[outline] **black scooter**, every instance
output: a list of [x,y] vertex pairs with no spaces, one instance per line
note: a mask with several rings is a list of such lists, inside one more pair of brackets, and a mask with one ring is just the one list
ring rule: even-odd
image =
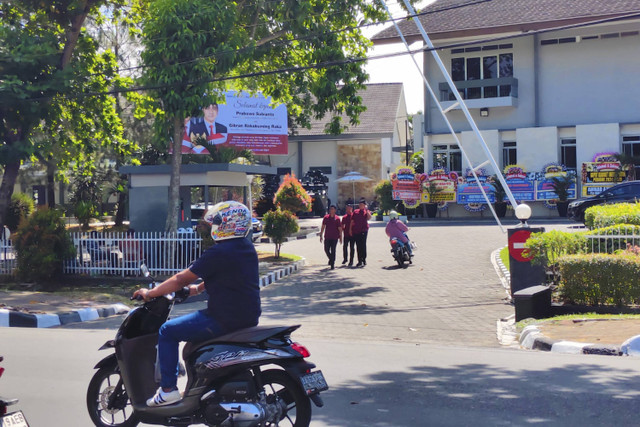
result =
[[407,246],[407,245],[411,243],[404,244],[397,238],[394,237],[390,239],[391,250],[393,258],[397,261],[398,266],[403,267],[405,262],[405,261],[412,265],[412,257],[409,252]]
[[[97,427],[134,427],[140,422],[157,425],[180,426],[203,424],[210,426],[248,427],[269,426],[308,426],[311,418],[311,400],[318,408],[323,405],[319,393],[329,388],[321,371],[310,372],[316,366],[304,360],[310,353],[301,345],[291,341],[290,334],[300,326],[258,326],[241,330],[204,342],[186,344],[183,350],[183,359],[186,365],[187,384],[181,400],[171,405],[148,408],[145,401],[154,394],[159,385],[156,381],[156,349],[159,328],[168,319],[174,303],[183,301],[189,296],[189,288],[184,288],[173,295],[155,298],[132,310],[123,321],[114,340],[108,341],[99,350],[112,348],[116,352],[106,357],[94,367],[98,369],[88,386],[87,404],[90,417]],[[148,270],[142,265],[141,270],[146,277],[150,277]],[[264,369],[266,365],[271,365],[270,369]]]
[[[9,413],[7,408],[18,403],[18,399],[14,399],[6,398],[0,396],[0,426],[23,427],[30,427],[22,411],[16,411]],[[4,372],[4,368],[0,367],[0,378]],[[0,363],[4,360],[2,356],[0,356]]]

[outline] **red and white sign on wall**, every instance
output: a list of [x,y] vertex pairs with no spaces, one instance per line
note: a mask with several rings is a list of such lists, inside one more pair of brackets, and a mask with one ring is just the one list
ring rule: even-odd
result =
[[288,133],[287,110],[285,105],[270,106],[270,99],[260,95],[250,95],[246,93],[226,92],[225,103],[203,106],[201,116],[185,118],[185,131],[183,136],[182,149],[183,154],[209,154],[209,150],[214,146],[229,146],[241,150],[248,149],[259,155],[288,155]]
[[530,230],[519,230],[512,234],[509,239],[509,254],[516,260],[520,262],[530,262],[531,260],[526,251],[525,244],[527,240],[532,234]]

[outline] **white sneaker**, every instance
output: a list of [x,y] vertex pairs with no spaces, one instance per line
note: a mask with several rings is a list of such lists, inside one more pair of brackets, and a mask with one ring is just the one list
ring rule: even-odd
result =
[[153,397],[147,400],[147,406],[151,407],[169,405],[179,401],[182,397],[180,391],[176,389],[170,392],[163,392],[162,388],[158,388],[158,389]]

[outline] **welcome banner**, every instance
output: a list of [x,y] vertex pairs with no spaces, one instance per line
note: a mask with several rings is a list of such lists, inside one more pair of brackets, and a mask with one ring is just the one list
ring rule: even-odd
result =
[[215,146],[222,146],[233,147],[239,150],[249,149],[257,155],[288,155],[288,133],[287,110],[285,105],[270,106],[270,99],[260,95],[252,96],[246,93],[227,92],[225,96],[225,103],[203,106],[201,115],[197,117],[190,117],[185,119],[185,131],[183,136],[182,149],[183,154],[209,154],[209,149]]

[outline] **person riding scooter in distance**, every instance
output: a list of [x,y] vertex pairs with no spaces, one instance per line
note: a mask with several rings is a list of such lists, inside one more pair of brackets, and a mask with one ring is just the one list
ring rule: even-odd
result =
[[[240,329],[256,326],[261,312],[258,259],[254,245],[246,238],[251,228],[251,211],[243,204],[233,201],[226,201],[209,208],[203,219],[211,225],[211,235],[215,244],[205,251],[192,266],[176,274],[151,290],[142,288],[135,291],[133,297],[142,296],[145,301],[174,292],[188,285],[190,290],[190,295],[196,295],[206,290],[209,296],[207,309],[169,320],[160,328],[158,342],[158,354],[161,376],[160,386],[154,396],[147,400],[147,406],[159,406],[168,405],[179,401],[182,397],[177,387],[179,352],[179,342],[184,341],[197,342],[214,338]],[[202,277],[203,283],[196,285],[189,285]]]
[[398,220],[399,215],[397,211],[391,210],[389,214],[390,219],[386,226],[385,231],[389,238],[395,238],[399,240],[406,247],[408,252],[410,256],[413,256],[412,250],[411,246],[410,241],[407,235],[408,228],[405,224]]

